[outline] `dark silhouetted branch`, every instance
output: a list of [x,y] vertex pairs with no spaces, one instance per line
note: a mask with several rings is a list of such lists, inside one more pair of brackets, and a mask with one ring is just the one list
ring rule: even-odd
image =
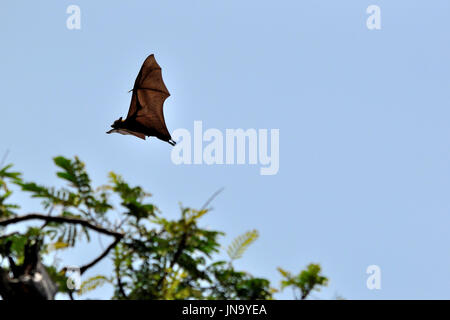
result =
[[115,240],[102,254],[91,262],[85,265],[80,268],[80,274],[82,275],[85,271],[93,266],[109,254],[108,253],[119,243],[123,236],[122,234],[119,238],[119,236],[116,236]]
[[95,225],[86,220],[77,218],[66,217],[56,216],[49,216],[41,214],[32,213],[27,215],[19,216],[3,220],[0,220],[0,226],[4,226],[30,220],[42,220],[48,222],[76,224],[84,226],[98,232],[115,237],[123,238],[123,233],[116,232],[109,230],[97,225]]

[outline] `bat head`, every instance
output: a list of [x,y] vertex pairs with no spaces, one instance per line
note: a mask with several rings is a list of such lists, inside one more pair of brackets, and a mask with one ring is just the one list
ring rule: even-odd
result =
[[114,123],[110,126],[115,129],[119,129],[119,128],[123,127],[124,119],[123,121],[121,116],[119,119],[114,121]]
[[121,116],[119,119],[114,121],[114,122],[111,126],[113,129],[107,132],[108,134],[113,132],[117,132],[116,130],[122,129],[124,126],[125,119],[124,121]]

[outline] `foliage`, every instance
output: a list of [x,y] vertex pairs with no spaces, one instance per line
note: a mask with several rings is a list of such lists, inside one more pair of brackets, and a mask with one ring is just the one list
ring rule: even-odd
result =
[[[321,268],[319,264],[309,264],[306,269],[302,271],[297,275],[293,276],[291,273],[281,268],[278,269],[284,279],[281,282],[281,288],[292,287],[296,299],[306,299],[310,293],[314,290],[319,291],[322,286],[327,286],[328,280],[325,276],[321,275]],[[297,295],[297,291],[299,291],[300,295]]]
[[[241,258],[246,249],[259,237],[256,229],[237,237],[228,248],[229,262],[217,259],[220,249],[219,238],[224,235],[221,231],[205,229],[199,222],[209,211],[206,207],[201,210],[180,206],[180,218],[171,220],[163,216],[155,204],[150,201],[151,195],[138,186],[131,186],[118,174],[111,172],[106,185],[94,189],[83,162],[76,158],[55,157],[54,162],[58,169],[57,176],[65,182],[65,187],[56,188],[24,181],[20,173],[12,171],[9,165],[0,170],[0,226],[0,256],[0,272],[24,263],[26,247],[30,241],[39,241],[41,256],[50,255],[55,251],[72,247],[83,241],[89,242],[94,232],[102,232],[112,236],[114,241],[98,258],[80,268],[81,274],[107,256],[113,264],[113,274],[100,274],[85,280],[76,292],[80,296],[108,283],[114,287],[113,299],[272,299],[275,291],[267,279],[255,277],[244,271],[235,270],[232,264],[234,260]],[[40,226],[30,226],[25,233],[6,233],[5,225],[16,222],[10,219],[19,216],[16,211],[20,207],[7,201],[11,194],[7,183],[15,185],[35,198],[41,199],[45,214],[31,217],[43,220]],[[282,287],[295,285],[305,292],[311,291],[315,286],[324,284],[327,279],[319,275],[320,267],[313,265],[296,277],[286,277]],[[67,288],[66,267],[60,268],[54,265],[45,265],[46,270],[53,282],[57,284],[59,292],[69,294],[72,298],[74,292]]]
[[228,266],[224,261],[218,261],[210,266],[209,271],[214,275],[214,285],[209,290],[209,299],[242,299],[246,300],[267,299],[272,299],[272,295],[276,290],[270,288],[270,283],[268,280],[261,278],[253,278],[249,273],[234,270],[230,263]]
[[98,275],[93,277],[92,277],[84,281],[81,285],[78,294],[82,295],[90,291],[94,290],[98,287],[99,287],[111,281],[106,277],[102,275]]
[[241,258],[243,254],[250,245],[255,241],[256,241],[259,236],[259,234],[257,230],[253,230],[247,232],[242,235],[238,236],[230,245],[227,250],[228,255],[232,261]]
[[16,215],[14,209],[19,209],[19,206],[15,204],[7,203],[7,199],[12,195],[12,191],[8,188],[7,181],[14,182],[20,181],[20,173],[9,170],[12,168],[12,164],[10,164],[0,169],[0,218],[6,218]]

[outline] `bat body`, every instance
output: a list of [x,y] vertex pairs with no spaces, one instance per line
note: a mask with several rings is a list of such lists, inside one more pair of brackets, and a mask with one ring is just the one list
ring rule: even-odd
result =
[[175,145],[166,126],[163,111],[163,106],[164,102],[170,95],[163,81],[160,67],[156,61],[152,53],[144,62],[135,81],[132,91],[132,96],[128,115],[124,121],[121,117],[110,126],[114,128],[106,133],[117,133],[129,135],[133,135],[144,140],[149,136],[153,136],[172,145]]

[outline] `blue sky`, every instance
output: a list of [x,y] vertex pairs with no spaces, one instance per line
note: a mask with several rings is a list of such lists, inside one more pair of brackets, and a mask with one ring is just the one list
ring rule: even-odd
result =
[[[331,299],[338,294],[350,299],[450,299],[450,273],[450,62],[450,2],[446,0],[422,1],[348,1],[317,0],[301,1],[208,1],[204,0],[174,1],[9,1],[0,3],[1,74],[0,79],[0,153],[10,149],[8,160],[29,179],[50,185],[57,183],[51,158],[56,155],[79,156],[87,165],[96,185],[106,182],[107,171],[114,170],[132,183],[141,185],[154,194],[153,200],[167,217],[178,217],[178,201],[197,208],[217,189],[225,186],[225,191],[213,202],[214,210],[204,221],[205,225],[227,232],[222,242],[226,246],[237,235],[254,228],[260,230],[260,238],[235,266],[278,283],[277,266],[296,272],[311,262],[320,263],[331,281],[329,287],[314,296]],[[153,52],[163,69],[164,80],[171,94],[165,105],[165,118],[170,131],[180,128],[193,129],[193,121],[202,120],[204,128],[280,129],[280,170],[275,176],[259,176],[259,166],[244,165],[176,166],[170,161],[171,146],[156,139],[144,141],[128,136],[104,134],[112,122],[128,110],[131,88],[142,61]],[[99,244],[94,242],[64,255],[71,264],[82,264],[98,253]],[[382,290],[366,289],[366,267],[373,264],[379,265],[382,273]],[[368,30],[366,8],[373,4],[381,7],[382,30]],[[71,3],[81,7],[81,30],[68,30],[66,9]],[[23,205],[24,212],[39,209],[37,203],[18,193],[15,198]],[[112,293],[109,286],[91,293],[90,297],[107,298]],[[90,275],[108,270],[108,262],[103,262]],[[276,297],[291,298],[290,291]]]

